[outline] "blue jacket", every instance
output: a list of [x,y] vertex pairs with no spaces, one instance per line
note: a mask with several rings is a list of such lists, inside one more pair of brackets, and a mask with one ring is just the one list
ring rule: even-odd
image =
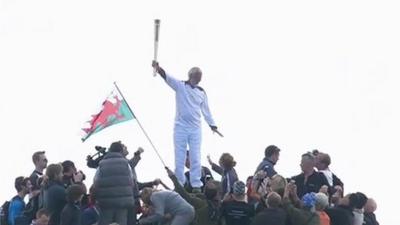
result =
[[264,171],[268,174],[266,175],[271,178],[273,176],[277,173],[274,168],[275,163],[274,163],[267,158],[264,158],[263,160],[258,166],[255,172],[255,174],[259,171],[263,170]]
[[25,207],[25,203],[23,199],[19,196],[18,195],[14,197],[13,197],[10,203],[9,208],[8,222],[10,225],[14,225],[15,223],[16,218],[21,215]]

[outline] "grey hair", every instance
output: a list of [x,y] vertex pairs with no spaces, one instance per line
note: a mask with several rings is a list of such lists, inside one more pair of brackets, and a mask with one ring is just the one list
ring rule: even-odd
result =
[[191,74],[198,73],[202,73],[201,69],[198,67],[194,67],[190,69],[188,73],[189,77]]
[[316,201],[315,206],[316,210],[322,211],[323,210],[329,205],[329,200],[327,195],[323,193],[318,193],[314,196],[316,197]]

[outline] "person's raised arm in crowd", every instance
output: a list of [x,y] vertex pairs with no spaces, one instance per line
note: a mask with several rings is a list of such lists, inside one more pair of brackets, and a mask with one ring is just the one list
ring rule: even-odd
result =
[[196,209],[204,205],[204,201],[194,196],[189,194],[186,190],[179,182],[177,178],[173,172],[167,167],[166,166],[167,173],[169,177],[173,183],[175,188],[174,191],[178,193],[183,198]]
[[213,171],[214,171],[220,175],[222,176],[224,173],[224,169],[220,166],[214,163],[211,159],[210,155],[208,155],[207,158],[210,165]]

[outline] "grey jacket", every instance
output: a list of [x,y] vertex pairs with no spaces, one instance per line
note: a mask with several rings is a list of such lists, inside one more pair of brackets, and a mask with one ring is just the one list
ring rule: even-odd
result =
[[96,195],[100,208],[129,208],[134,206],[133,185],[133,181],[132,172],[127,159],[124,158],[121,153],[114,152],[110,152],[105,155],[104,159],[100,161],[98,169],[97,169],[94,182]]

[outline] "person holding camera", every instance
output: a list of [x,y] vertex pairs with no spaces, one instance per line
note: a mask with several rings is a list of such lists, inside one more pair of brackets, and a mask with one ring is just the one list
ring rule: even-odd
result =
[[128,209],[133,209],[135,200],[132,189],[134,184],[132,171],[128,161],[125,157],[128,153],[126,146],[119,141],[111,144],[108,152],[100,162],[95,175],[94,182],[94,188],[100,210],[99,225],[108,225],[114,221],[120,225],[127,225],[128,213]]

